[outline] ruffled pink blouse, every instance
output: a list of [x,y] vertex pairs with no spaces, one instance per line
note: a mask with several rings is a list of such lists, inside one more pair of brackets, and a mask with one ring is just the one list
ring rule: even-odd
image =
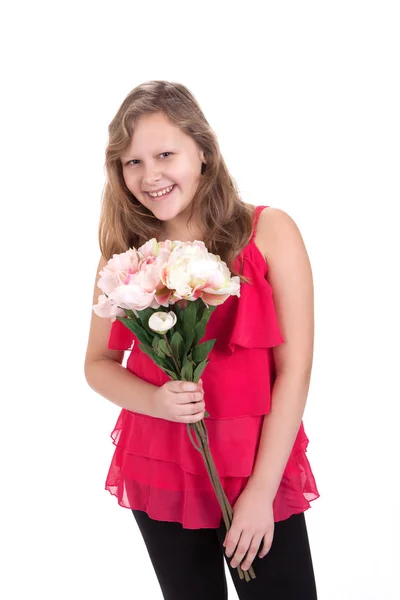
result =
[[[240,269],[239,261],[243,255],[243,274],[251,278],[252,284],[242,283],[240,297],[232,296],[216,308],[210,318],[203,341],[216,337],[216,342],[210,354],[210,361],[202,375],[206,408],[210,416],[206,418],[210,449],[225,492],[232,506],[245,487],[255,462],[264,416],[270,412],[272,387],[276,376],[272,348],[284,342],[279,326],[274,306],[272,289],[266,278],[268,265],[254,241],[257,221],[263,205],[255,208],[252,239],[235,260],[235,268]],[[153,417],[122,409],[111,435],[115,448],[104,488],[115,496],[122,507],[145,511],[152,519],[180,522],[185,529],[215,528],[219,526],[222,514],[201,455],[193,446],[189,438],[186,424]],[[302,421],[273,504],[275,523],[310,508],[310,502],[318,498],[319,494],[306,453],[308,441]],[[126,366],[132,373],[157,386],[162,385],[170,379],[150,358],[139,349],[137,338],[117,319],[112,325],[108,349],[130,350]]]

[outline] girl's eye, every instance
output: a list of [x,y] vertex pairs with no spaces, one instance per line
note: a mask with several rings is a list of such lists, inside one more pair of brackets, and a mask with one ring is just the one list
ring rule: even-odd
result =
[[[128,165],[132,164],[130,163],[135,163],[135,165],[138,161],[139,163],[138,159],[133,159],[129,161],[125,164]],[[173,154],[170,152],[164,152],[159,155],[160,156],[169,154]]]

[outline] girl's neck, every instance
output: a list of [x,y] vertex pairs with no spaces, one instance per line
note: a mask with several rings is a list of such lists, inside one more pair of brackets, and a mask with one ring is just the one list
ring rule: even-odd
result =
[[162,241],[171,240],[171,241],[178,240],[184,242],[192,242],[196,240],[203,240],[204,236],[200,229],[193,227],[191,232],[186,228],[180,228],[175,230],[171,230],[161,229],[159,234],[158,241]]

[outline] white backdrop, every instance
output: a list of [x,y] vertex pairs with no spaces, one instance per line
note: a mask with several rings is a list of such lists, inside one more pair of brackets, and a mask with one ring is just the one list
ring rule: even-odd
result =
[[[400,127],[398,3],[385,1],[223,2],[49,2],[12,2],[2,12],[2,90],[1,97],[2,232],[1,241],[4,275],[2,283],[1,520],[2,571],[0,593],[7,600],[37,597],[42,600],[161,599],[161,592],[134,517],[103,488],[114,447],[109,436],[120,409],[92,391],[85,381],[83,369],[91,312],[92,293],[98,258],[97,229],[104,178],[104,156],[108,125],[128,91],[143,81],[159,78],[182,82],[194,93],[217,136],[225,159],[245,201],[282,208],[296,221],[305,241],[313,269],[315,292],[315,349],[312,379],[304,421],[310,441],[308,454],[321,495],[306,515],[320,600],[399,600],[399,535],[398,452],[399,357],[398,230]],[[227,570],[230,598],[238,598]]]

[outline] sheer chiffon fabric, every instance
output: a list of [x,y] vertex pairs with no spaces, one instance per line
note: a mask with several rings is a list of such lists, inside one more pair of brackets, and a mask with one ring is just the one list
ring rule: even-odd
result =
[[[263,206],[256,207],[253,237],[236,261],[243,257],[243,274],[251,278],[251,284],[242,283],[240,298],[231,296],[211,314],[203,341],[213,338],[217,340],[210,354],[210,361],[202,376],[206,409],[211,415],[205,419],[211,452],[227,497],[232,506],[245,487],[255,462],[264,416],[271,410],[271,394],[275,376],[272,348],[284,342],[275,311],[271,286],[266,278],[268,268],[265,260],[254,241],[256,223]],[[122,507],[146,511],[151,518],[166,521],[179,521],[186,529],[215,528],[219,526],[222,514],[201,455],[191,444],[185,424],[152,417],[122,409],[111,434],[115,448],[104,488],[115,496]],[[275,522],[309,509],[311,501],[320,497],[306,453],[309,442],[302,422],[273,504]],[[132,373],[157,386],[162,385],[170,379],[151,359],[140,350],[137,338],[117,319],[112,325],[108,345],[109,349],[130,350],[126,366]]]

